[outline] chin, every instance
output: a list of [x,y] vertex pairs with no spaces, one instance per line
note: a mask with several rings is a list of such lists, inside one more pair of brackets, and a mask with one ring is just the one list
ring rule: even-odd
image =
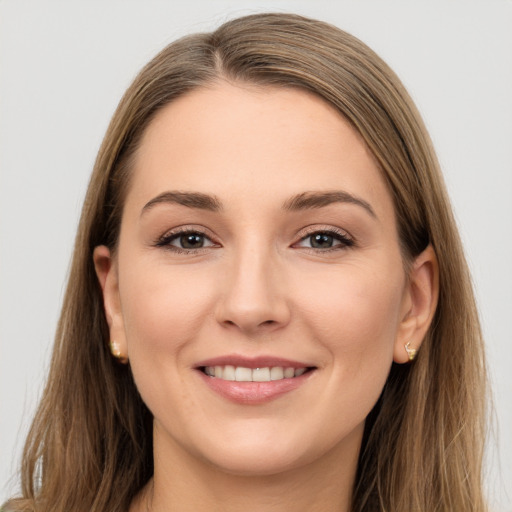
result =
[[326,432],[322,435],[313,436],[306,432],[295,437],[290,429],[282,432],[270,429],[257,432],[253,430],[250,435],[240,436],[227,436],[223,439],[205,446],[201,454],[195,453],[211,466],[224,473],[241,476],[268,476],[282,474],[302,468],[311,464],[321,464],[331,457],[343,459],[353,457],[356,461],[359,452],[364,423],[344,434],[338,431],[334,436],[332,432]]
[[245,477],[259,477],[270,476],[284,473],[299,468],[308,464],[309,460],[303,455],[283,453],[277,450],[270,451],[266,449],[263,453],[259,449],[257,453],[237,452],[223,453],[221,459],[211,457],[210,462],[219,471],[233,475]]

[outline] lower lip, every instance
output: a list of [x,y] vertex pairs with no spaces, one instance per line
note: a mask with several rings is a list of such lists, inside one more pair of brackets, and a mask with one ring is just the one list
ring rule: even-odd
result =
[[210,389],[230,401],[242,404],[252,404],[256,405],[271,401],[302,386],[314,372],[313,369],[300,376],[296,377],[266,382],[242,382],[225,380],[209,376],[198,370],[199,375]]

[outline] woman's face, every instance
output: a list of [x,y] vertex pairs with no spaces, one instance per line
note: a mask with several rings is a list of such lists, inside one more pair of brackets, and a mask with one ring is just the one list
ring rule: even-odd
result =
[[183,96],[158,112],[142,139],[124,209],[118,249],[105,276],[104,293],[111,334],[128,358],[140,394],[154,416],[154,444],[159,458],[173,460],[188,457],[234,474],[271,474],[335,456],[356,461],[366,417],[380,395],[393,359],[404,358],[412,296],[403,268],[392,201],[379,169],[360,137],[336,111],[319,98],[299,90],[265,88],[221,82]]

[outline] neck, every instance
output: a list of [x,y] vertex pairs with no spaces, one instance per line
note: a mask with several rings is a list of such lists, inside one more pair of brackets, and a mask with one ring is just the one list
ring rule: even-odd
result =
[[[168,457],[155,450],[155,470],[153,478],[139,495],[130,508],[130,512],[206,512],[287,512],[349,512],[355,478],[360,443],[348,443],[334,448],[315,461],[299,467],[268,475],[240,475],[228,473],[197,458],[189,455]],[[360,439],[362,432],[358,431],[353,434]]]

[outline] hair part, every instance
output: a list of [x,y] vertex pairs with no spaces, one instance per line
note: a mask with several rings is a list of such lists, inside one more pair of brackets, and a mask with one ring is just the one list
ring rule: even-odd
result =
[[353,497],[352,512],[446,512],[456,510],[480,512],[485,510],[482,488],[482,460],[485,429],[485,368],[482,339],[469,273],[440,170],[428,135],[417,110],[398,78],[374,52],[353,36],[325,23],[289,14],[259,14],[231,20],[212,33],[191,35],[169,45],[144,67],[122,99],[110,123],[95,164],[81,216],[66,294],[58,327],[48,381],[24,450],[22,470],[22,496],[8,503],[13,510],[65,512],[71,510],[124,511],[153,474],[152,417],[136,390],[129,367],[114,362],[108,349],[109,333],[104,314],[102,295],[91,258],[94,247],[104,244],[115,250],[135,155],[143,134],[158,111],[178,97],[222,79],[268,87],[294,87],[314,93],[336,108],[361,136],[378,163],[392,195],[404,261],[411,261],[431,243],[437,255],[440,275],[440,295],[436,315],[415,362],[410,365],[393,365],[382,395],[367,420]]

